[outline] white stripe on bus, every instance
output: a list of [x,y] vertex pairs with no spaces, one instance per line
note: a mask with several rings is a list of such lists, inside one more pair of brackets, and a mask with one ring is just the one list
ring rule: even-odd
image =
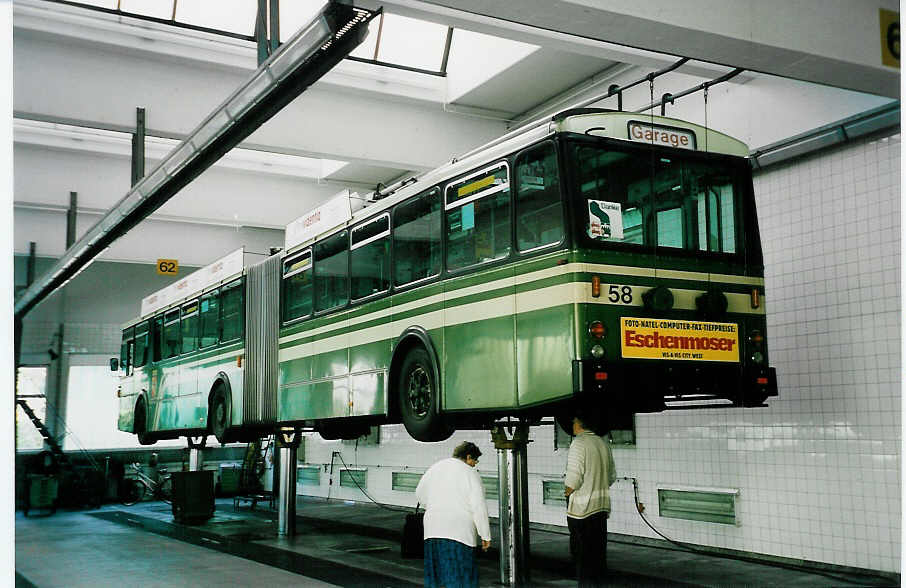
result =
[[[564,283],[517,294],[514,298],[506,297],[474,302],[446,309],[438,310],[342,334],[280,350],[279,362],[345,349],[349,347],[373,343],[398,336],[409,326],[418,325],[427,330],[470,323],[571,304],[593,304],[635,307],[642,307],[641,293],[647,288],[643,286],[633,287],[632,302],[627,304],[613,303],[606,299],[607,284],[602,284],[602,298],[592,298],[589,284],[582,282]],[[728,294],[728,312],[764,315],[764,305],[755,310],[748,308],[751,300],[747,294]],[[692,310],[696,308],[695,299],[703,291],[673,289],[675,310]],[[330,328],[339,327],[335,322]]]

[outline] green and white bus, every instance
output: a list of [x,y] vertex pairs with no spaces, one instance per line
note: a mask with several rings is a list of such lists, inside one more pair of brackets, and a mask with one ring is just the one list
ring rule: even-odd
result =
[[759,406],[777,393],[776,376],[768,361],[763,265],[747,146],[725,135],[681,120],[596,109],[574,109],[507,137],[403,185],[353,214],[345,194],[289,224],[283,250],[259,263],[228,271],[197,283],[195,289],[143,307],[141,318],[126,325],[123,338],[120,429],[137,433],[143,441],[210,432],[222,441],[252,437],[279,427],[312,427],[326,438],[356,438],[370,425],[402,422],[411,436],[420,441],[446,440],[456,428],[481,428],[504,416],[534,419],[558,413],[577,400],[592,404],[611,425],[633,413],[703,405]]

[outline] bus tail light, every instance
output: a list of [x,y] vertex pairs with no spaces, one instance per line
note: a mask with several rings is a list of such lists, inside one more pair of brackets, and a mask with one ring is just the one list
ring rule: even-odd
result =
[[241,355],[237,356],[237,367],[240,368],[242,367],[242,361],[243,357],[244,356]]
[[767,385],[768,383],[768,378],[766,377],[757,377],[755,382],[759,385]]
[[601,294],[601,280],[599,276],[593,276],[591,283],[591,294],[593,298],[598,298]]
[[602,339],[606,334],[606,329],[602,322],[597,320],[589,323],[588,330],[589,335],[597,339]]
[[607,372],[599,371],[598,371],[594,373],[594,379],[597,381],[605,381],[609,378]]
[[760,293],[757,289],[753,288],[751,292],[751,308],[756,309],[760,307]]

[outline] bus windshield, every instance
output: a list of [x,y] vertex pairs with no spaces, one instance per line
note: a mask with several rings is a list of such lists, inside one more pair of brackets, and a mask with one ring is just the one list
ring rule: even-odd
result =
[[639,246],[645,248],[653,246],[705,252],[736,254],[742,246],[737,230],[740,193],[737,168],[731,163],[630,149],[622,150],[611,145],[573,142],[568,149],[580,202],[577,210],[583,221],[586,240],[598,244],[619,243]]

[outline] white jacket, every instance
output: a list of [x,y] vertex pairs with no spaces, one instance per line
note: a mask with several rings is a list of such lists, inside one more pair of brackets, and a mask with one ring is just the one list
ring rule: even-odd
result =
[[424,527],[424,539],[441,538],[454,540],[472,547],[477,545],[476,534],[486,541],[491,540],[489,523],[483,488],[479,473],[460,459],[450,457],[432,465],[422,477],[416,489],[417,501],[425,508]]

